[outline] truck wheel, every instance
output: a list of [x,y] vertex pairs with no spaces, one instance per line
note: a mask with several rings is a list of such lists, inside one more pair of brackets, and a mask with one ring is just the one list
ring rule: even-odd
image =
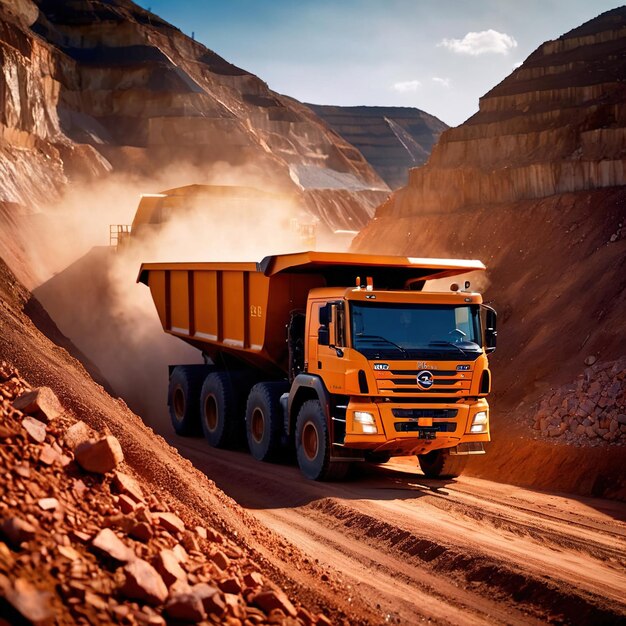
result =
[[345,477],[350,466],[348,462],[330,461],[330,440],[325,415],[319,400],[308,400],[302,406],[298,414],[296,424],[296,450],[299,467],[304,475],[309,479],[326,481],[341,480]]
[[232,442],[236,428],[237,404],[229,374],[222,372],[214,372],[207,376],[202,386],[200,397],[200,421],[205,438],[212,447],[221,448],[226,447]]
[[201,366],[176,366],[173,370],[169,380],[168,395],[168,406],[171,422],[176,434],[183,436],[189,436],[202,434],[199,417],[199,404],[201,388],[206,372]]
[[280,402],[280,396],[288,390],[288,385],[283,382],[267,382],[257,384],[253,386],[248,397],[245,420],[248,445],[251,455],[259,461],[270,461],[280,449],[284,427],[284,417]]
[[466,455],[450,455],[449,449],[440,449],[421,455],[417,455],[420,468],[427,478],[452,478],[460,476],[465,468],[468,458]]

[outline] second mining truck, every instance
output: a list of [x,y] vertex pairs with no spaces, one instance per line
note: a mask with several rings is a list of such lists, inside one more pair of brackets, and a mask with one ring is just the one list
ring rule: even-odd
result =
[[261,462],[279,456],[285,445],[295,444],[299,466],[306,477],[317,480],[342,478],[352,461],[386,462],[392,456],[417,455],[421,469],[429,477],[457,476],[462,470],[469,454],[484,454],[483,444],[490,440],[487,396],[492,382],[487,357],[496,347],[496,313],[482,303],[481,295],[467,291],[424,292],[425,281],[486,269],[480,261],[470,261],[313,252],[268,256],[259,263],[143,263],[137,280],[149,286],[164,330],[201,350],[206,365],[178,365],[170,368],[168,401],[172,425],[179,435],[203,434],[212,447],[226,447],[245,429],[251,454]]

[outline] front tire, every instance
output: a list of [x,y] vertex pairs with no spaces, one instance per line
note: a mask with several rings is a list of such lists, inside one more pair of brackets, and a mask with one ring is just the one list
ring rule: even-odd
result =
[[307,479],[324,481],[341,480],[345,477],[350,466],[348,462],[331,461],[331,456],[330,452],[331,446],[325,414],[319,400],[307,400],[302,406],[298,414],[296,424],[296,450],[299,467]]
[[269,461],[276,457],[281,447],[282,437],[284,430],[284,417],[280,402],[280,396],[288,390],[288,384],[283,382],[267,382],[257,384],[252,388],[248,397],[246,412],[246,432],[249,450],[252,456],[259,461]]
[[168,394],[168,409],[173,429],[179,436],[192,436],[202,434],[199,417],[200,395],[203,382],[207,372],[203,366],[189,366],[179,365],[174,368],[169,379]]
[[466,455],[451,455],[449,449],[440,449],[421,455],[417,455],[420,468],[427,478],[455,478],[461,475],[467,464],[468,458]]

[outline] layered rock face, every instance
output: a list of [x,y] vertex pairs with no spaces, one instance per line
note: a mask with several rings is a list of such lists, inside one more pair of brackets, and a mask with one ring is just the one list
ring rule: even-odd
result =
[[620,8],[605,14],[556,40],[542,44],[525,62],[500,84],[480,99],[480,111],[462,125],[446,131],[433,151],[427,167],[412,170],[408,184],[394,204],[394,213],[405,215],[442,210],[451,211],[472,206],[547,197],[555,194],[622,185],[626,183],[626,85],[623,80],[626,70],[626,9]]
[[317,115],[325,121],[342,137],[357,148],[391,188],[396,189],[406,184],[409,169],[425,163],[440,135],[448,126],[437,118],[416,108],[406,107],[386,107],[360,106],[348,107],[307,104]]
[[[498,462],[498,453],[513,435],[536,436],[524,414],[537,415],[537,405],[565,385],[582,375],[586,361],[611,362],[626,354],[624,311],[626,307],[626,88],[626,7],[606,13],[557,39],[541,45],[521,67],[481,99],[479,112],[459,127],[444,132],[427,165],[411,171],[409,183],[378,209],[376,216],[355,242],[355,250],[408,254],[412,256],[447,256],[483,259],[489,267],[488,280],[476,284],[500,312],[500,344],[491,361],[494,372],[494,442],[490,453],[473,471],[487,475],[490,462],[502,480],[525,480],[515,472],[516,463]],[[614,403],[586,407],[594,418],[598,407],[616,415],[622,414],[618,393]],[[506,455],[517,448],[508,444]]]
[[3,215],[40,207],[59,196],[67,182],[101,177],[115,171],[145,176],[148,180],[169,167],[193,168],[195,179],[170,183],[211,182],[211,167],[217,163],[245,167],[248,179],[239,182],[298,193],[310,213],[329,229],[360,229],[389,190],[358,151],[321,123],[307,107],[271,91],[261,79],[233,65],[154,15],[127,0],[62,2],[50,0],[4,0],[0,6],[0,202]]

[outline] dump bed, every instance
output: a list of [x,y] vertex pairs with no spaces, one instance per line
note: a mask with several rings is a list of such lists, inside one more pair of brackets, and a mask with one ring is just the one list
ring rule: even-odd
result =
[[372,277],[377,289],[404,289],[409,285],[419,290],[426,279],[442,278],[485,268],[481,261],[380,256],[340,253],[307,252],[266,257],[259,263],[149,263],[141,265],[138,281],[149,286],[163,328],[167,333],[177,336],[213,358],[219,352],[230,354],[261,369],[272,372],[285,372],[287,367],[286,325],[292,312],[305,310],[308,293],[314,287],[353,286],[357,277]]

